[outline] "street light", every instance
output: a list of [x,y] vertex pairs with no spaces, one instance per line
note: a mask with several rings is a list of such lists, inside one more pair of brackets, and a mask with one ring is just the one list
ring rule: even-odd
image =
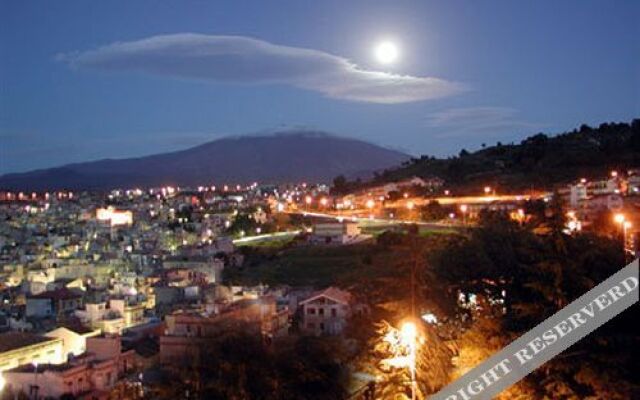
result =
[[417,334],[417,330],[416,325],[412,322],[408,321],[403,324],[400,331],[401,340],[408,350],[408,367],[410,371],[411,377],[411,399],[415,400],[416,396],[415,383],[416,385],[416,354]]
[[305,198],[306,208],[308,209],[312,202],[312,197],[308,195]]
[[491,187],[490,186],[485,186],[484,189],[485,196],[486,195],[490,194],[491,190]]
[[388,330],[382,339],[388,344],[392,357],[381,361],[385,364],[395,368],[408,368],[411,378],[411,399],[415,400],[417,391],[416,378],[416,369],[417,349],[419,342],[419,338],[418,329],[415,323],[411,320],[407,320],[401,325],[399,329],[392,326],[388,325]]
[[460,211],[462,212],[463,218],[463,224],[467,223],[466,222],[466,213],[468,209],[468,206],[466,204],[462,204],[461,206],[460,204]]
[[626,250],[627,238],[627,231],[632,225],[630,221],[626,221],[626,218],[624,214],[620,213],[616,213],[613,218],[614,222],[620,225],[623,235],[622,239],[623,241],[623,250],[627,251]]
[[38,372],[37,367],[38,369],[38,363],[34,361],[32,364],[34,367],[34,384],[33,388],[34,396],[35,399],[39,399],[38,398],[39,387],[37,383],[38,376]]
[[623,225],[622,223],[623,231],[623,247],[625,251],[627,248],[627,230],[631,228],[632,224],[630,221],[624,221]]

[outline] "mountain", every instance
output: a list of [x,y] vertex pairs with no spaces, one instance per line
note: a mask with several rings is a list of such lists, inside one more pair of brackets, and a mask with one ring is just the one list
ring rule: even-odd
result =
[[500,143],[472,152],[461,150],[458,156],[443,159],[427,156],[411,159],[399,167],[386,170],[376,175],[375,179],[366,185],[395,181],[414,176],[425,177],[439,176],[457,193],[479,193],[484,185],[490,185],[503,192],[534,188],[550,188],[555,185],[569,182],[581,178],[594,178],[603,176],[611,170],[623,171],[632,168],[640,168],[640,119],[636,119],[629,123],[604,123],[596,127],[583,125],[578,129],[552,136],[540,133],[522,140],[519,144],[504,144]]
[[106,189],[120,187],[175,185],[191,186],[214,183],[248,183],[256,181],[266,183],[301,182],[330,182],[336,175],[359,176],[396,165],[409,159],[408,155],[359,140],[339,137],[320,132],[305,132],[276,133],[268,135],[231,137],[219,139],[185,150],[136,158],[103,160],[71,164],[55,168],[8,174],[0,176],[0,188],[12,190],[92,189]]

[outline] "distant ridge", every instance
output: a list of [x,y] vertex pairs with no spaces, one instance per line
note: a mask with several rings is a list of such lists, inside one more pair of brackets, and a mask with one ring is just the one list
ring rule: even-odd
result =
[[91,189],[107,189],[120,187],[174,185],[197,185],[211,183],[248,183],[252,182],[277,183],[305,181],[316,182],[329,182],[336,176],[341,174],[348,176],[370,175],[374,172],[397,165],[409,159],[409,155],[360,140],[335,136],[321,131],[283,131],[222,138],[184,150],[135,158],[109,159],[64,165],[59,167],[0,176],[0,189],[14,190]]
[[524,139],[519,143],[498,144],[472,152],[462,149],[457,157],[443,159],[427,156],[409,159],[401,166],[388,169],[377,175],[375,180],[370,185],[400,180],[415,176],[422,177],[439,177],[445,180],[449,188],[453,188],[457,193],[464,192],[476,193],[488,184],[498,188],[502,191],[538,188],[550,188],[556,185],[570,182],[580,178],[598,178],[612,170],[623,171],[640,168],[640,119],[635,119],[627,123],[603,123],[596,127],[585,125],[571,131],[553,135],[539,133]]

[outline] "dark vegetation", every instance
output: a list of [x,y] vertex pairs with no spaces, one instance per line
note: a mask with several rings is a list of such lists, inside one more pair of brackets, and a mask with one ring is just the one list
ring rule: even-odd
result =
[[535,188],[549,188],[555,184],[565,183],[582,177],[591,178],[600,177],[611,169],[624,170],[628,167],[640,167],[640,120],[636,119],[629,123],[604,123],[595,128],[583,124],[579,129],[553,136],[539,133],[523,140],[518,144],[513,143],[505,144],[499,142],[472,153],[463,149],[458,156],[445,159],[440,159],[426,155],[406,161],[401,167],[386,170],[378,174],[369,182],[346,181],[342,178],[336,178],[342,191],[355,190],[380,183],[396,181],[415,176],[427,178],[436,177],[444,179],[447,186],[453,189],[455,193],[472,192],[476,193],[484,186],[489,184],[503,192]]
[[177,363],[162,371],[164,376],[160,384],[154,386],[152,397],[156,399],[263,400],[306,400],[341,399],[346,397],[348,372],[343,362],[343,348],[338,341],[312,337],[286,338],[269,345],[265,344],[255,332],[236,330],[226,332],[199,344],[192,357],[182,363]]
[[[242,270],[228,271],[227,279],[232,282],[325,286],[334,285],[349,289],[362,301],[370,305],[371,314],[353,321],[348,334],[360,344],[360,357],[355,365],[362,370],[373,370],[379,359],[379,321],[388,321],[394,325],[411,314],[411,270],[415,271],[415,313],[434,312],[442,324],[429,333],[432,337],[421,376],[431,376],[420,385],[427,394],[447,383],[443,378],[443,369],[455,377],[457,372],[473,366],[500,349],[614,273],[626,264],[619,239],[586,233],[569,236],[562,232],[565,223],[560,204],[549,204],[546,213],[543,206],[536,214],[537,203],[526,206],[533,217],[526,223],[518,223],[502,213],[486,213],[481,215],[478,227],[465,233],[421,235],[414,229],[398,232],[386,232],[378,236],[375,243],[341,247],[293,247],[286,249],[247,249],[247,262]],[[637,358],[640,338],[633,322],[637,319],[637,309],[633,307],[551,361],[504,394],[502,398],[531,398],[572,399],[597,398],[618,399],[639,398]],[[475,294],[483,307],[480,312],[461,307],[458,301],[458,293]],[[393,393],[398,371],[389,370],[387,377],[380,381],[378,391]],[[460,350],[457,363],[449,364],[442,361],[448,350],[444,343],[453,341]],[[489,305],[490,300],[500,299],[503,304]]]
[[[566,235],[562,233],[563,219],[552,217],[545,221],[547,234],[539,235],[533,233],[534,226],[524,226],[512,221],[504,214],[484,214],[481,220],[481,226],[469,235],[450,242],[431,257],[431,268],[424,273],[450,289],[430,296],[445,296],[449,305],[443,311],[468,312],[457,308],[457,292],[474,293],[485,300],[485,312],[474,315],[474,323],[458,339],[462,348],[485,351],[490,350],[492,342],[505,345],[565,306],[620,269],[625,263],[620,241],[592,234]],[[593,399],[622,399],[639,398],[640,390],[636,377],[639,371],[637,361],[640,336],[633,323],[638,317],[637,308],[631,308],[534,372],[511,392],[532,398]],[[505,303],[495,307],[487,306],[487,299],[502,299]]]

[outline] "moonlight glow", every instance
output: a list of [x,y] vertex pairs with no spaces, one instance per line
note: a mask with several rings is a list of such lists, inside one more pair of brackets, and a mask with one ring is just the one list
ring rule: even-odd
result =
[[376,58],[380,63],[385,64],[390,64],[396,61],[398,57],[398,48],[394,43],[387,41],[378,44],[375,49],[375,54]]

